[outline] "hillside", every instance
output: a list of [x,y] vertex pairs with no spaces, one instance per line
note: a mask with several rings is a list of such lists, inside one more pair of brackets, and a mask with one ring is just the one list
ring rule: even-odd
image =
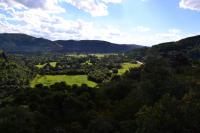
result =
[[3,50],[0,50],[0,62],[7,60],[7,58]]
[[191,37],[180,40],[176,42],[170,42],[157,45],[153,46],[150,50],[150,54],[151,53],[153,54],[158,53],[162,55],[167,57],[172,56],[176,53],[183,54],[188,57],[194,59],[199,59],[200,57],[200,36],[193,36],[195,37]]
[[61,50],[61,46],[57,44],[54,42],[50,41],[46,39],[41,38],[37,38],[23,34],[9,34],[5,33],[7,34],[0,34],[0,49],[2,49],[7,52],[35,52],[52,51],[56,51]]
[[188,58],[195,60],[199,60],[200,58],[200,36],[196,36],[187,38],[174,42],[169,42],[156,45],[155,45],[150,48],[143,48],[130,51],[126,53],[127,55],[133,57],[133,58],[137,58],[140,60],[145,58],[143,57],[146,57],[150,55],[152,56],[156,56],[160,55],[164,57],[173,58],[174,58],[181,55],[185,56]]
[[52,41],[46,39],[33,37],[28,35],[22,34],[11,34],[5,33],[7,34],[0,34],[0,49],[2,49],[7,52],[13,53],[22,52],[77,52],[96,53],[107,53],[120,52],[124,52],[135,48],[139,48],[143,46],[133,45],[121,45],[110,43],[105,41],[91,40],[75,41],[71,40],[65,41],[66,40]]
[[77,41],[71,40],[67,41],[61,40],[56,41],[56,43],[63,46],[63,51],[72,52],[70,51],[80,52],[97,53],[107,53],[120,52],[124,52],[133,49],[137,48],[141,48],[143,46],[135,45],[122,45],[114,44],[109,42],[96,40],[85,40]]

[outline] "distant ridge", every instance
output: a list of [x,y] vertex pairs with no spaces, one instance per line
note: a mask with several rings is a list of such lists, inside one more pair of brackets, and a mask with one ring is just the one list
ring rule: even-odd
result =
[[96,40],[82,40],[78,41],[72,40],[64,41],[66,40],[57,40],[59,41],[54,41],[58,44],[62,45],[63,47],[63,51],[69,51],[67,52],[74,51],[79,52],[100,53],[108,53],[119,52],[123,52],[128,51],[132,49],[140,48],[143,46],[135,45],[129,45],[121,44],[121,45],[108,42],[104,41]]
[[38,38],[28,35],[24,34],[12,33],[2,33],[4,34],[0,34],[0,49],[5,50],[3,51],[12,53],[25,52],[76,52],[95,53],[106,53],[121,52],[125,52],[133,49],[140,48],[143,46],[135,45],[121,45],[108,42],[104,41],[94,40],[82,40],[78,41],[72,40],[65,40],[51,41],[47,39],[42,38]]
[[3,33],[5,34],[0,34],[0,49],[2,49],[6,52],[34,52],[51,51],[56,51],[61,50],[62,47],[57,44],[56,43],[46,39],[33,37],[25,34],[7,33]]

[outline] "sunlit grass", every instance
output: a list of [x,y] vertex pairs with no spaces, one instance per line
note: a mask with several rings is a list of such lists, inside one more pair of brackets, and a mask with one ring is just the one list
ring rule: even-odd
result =
[[57,82],[66,82],[66,84],[71,85],[77,84],[79,86],[83,84],[86,84],[91,87],[95,87],[97,84],[94,82],[90,81],[87,79],[87,75],[48,75],[40,76],[42,75],[37,75],[33,81],[31,83],[31,87],[33,87],[38,84],[43,84],[45,86],[49,86],[56,83]]
[[123,63],[122,66],[122,68],[118,70],[118,75],[122,75],[123,74],[127,71],[132,68],[140,67],[141,65],[142,64],[128,63]]
[[[40,69],[44,67],[47,63],[43,63],[45,64],[39,64],[35,66],[39,68],[40,68]],[[57,62],[50,62],[50,64],[52,67],[56,67]]]
[[56,67],[57,62],[50,62],[50,64],[52,67]]
[[103,53],[89,54],[79,54],[73,53],[75,54],[68,54],[65,56],[69,56],[78,58],[87,57],[89,55],[90,55],[94,56],[98,58],[102,58],[106,56],[113,55],[118,55],[114,53],[107,54],[106,52],[105,54]]

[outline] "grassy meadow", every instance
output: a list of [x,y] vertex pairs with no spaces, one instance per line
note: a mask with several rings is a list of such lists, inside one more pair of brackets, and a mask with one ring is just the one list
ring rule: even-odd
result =
[[[35,67],[42,68],[48,63],[43,63],[45,64],[41,64],[35,65],[37,66]],[[51,62],[49,63],[52,67],[56,67],[57,62]]]
[[37,75],[33,81],[31,83],[31,87],[33,87],[38,84],[43,84],[45,86],[49,86],[55,84],[57,82],[66,82],[66,84],[71,85],[77,84],[79,86],[83,85],[81,84],[86,84],[91,87],[95,87],[97,84],[94,82],[90,81],[87,79],[87,75],[48,75],[40,76],[42,75]]
[[118,75],[122,75],[123,74],[127,71],[132,68],[139,67],[140,67],[141,64],[127,63],[123,63],[122,66],[122,68],[118,70]]
[[87,57],[89,55],[94,56],[98,58],[102,58],[109,55],[118,55],[114,53],[108,54],[109,53],[101,54],[103,53],[89,54],[79,54],[73,53],[75,54],[68,54],[65,56],[69,56],[78,58]]

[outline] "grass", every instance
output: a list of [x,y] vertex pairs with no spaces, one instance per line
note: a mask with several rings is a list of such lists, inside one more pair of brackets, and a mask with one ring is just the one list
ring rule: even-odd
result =
[[57,62],[50,62],[50,64],[52,67],[56,67]]
[[122,68],[118,70],[118,75],[122,75],[123,74],[131,68],[141,67],[140,66],[141,64],[127,63],[123,63],[122,66]]
[[90,54],[97,57],[98,58],[102,58],[106,56],[113,55],[118,55],[113,53],[109,54],[105,53],[107,54],[102,54],[99,53],[95,54]]
[[75,57],[78,58],[87,57],[89,55],[96,56],[98,58],[102,58],[109,55],[118,55],[113,53],[109,54],[105,53],[105,54],[98,53],[94,54],[77,54],[73,53],[75,54],[67,54],[67,56]]
[[43,64],[40,64],[36,65],[36,67],[41,68],[43,68],[46,64],[47,63]]
[[102,58],[105,57],[106,54],[89,54],[98,58]]
[[66,56],[74,57],[79,58],[87,57],[87,54],[67,54]]
[[[42,68],[48,63],[43,63],[45,64],[40,64],[36,65],[36,67],[41,68]],[[50,62],[50,64],[52,67],[56,67],[57,62]]]
[[87,75],[48,75],[40,76],[42,75],[37,75],[33,81],[31,83],[31,87],[33,87],[38,84],[43,84],[45,86],[49,86],[57,82],[66,82],[66,84],[71,85],[77,84],[79,86],[83,84],[87,84],[90,87],[95,87],[97,84],[94,82],[90,81],[87,79]]

